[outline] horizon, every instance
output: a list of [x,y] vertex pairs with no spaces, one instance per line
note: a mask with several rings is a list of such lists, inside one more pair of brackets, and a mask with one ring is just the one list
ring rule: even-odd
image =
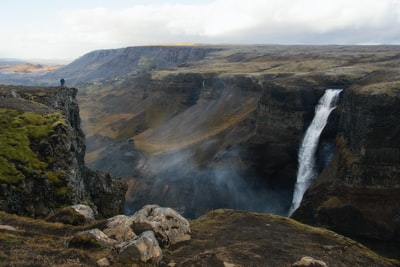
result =
[[399,46],[400,48],[400,44],[281,44],[275,43],[267,44],[253,44],[249,43],[235,44],[225,43],[227,44],[211,44],[199,43],[195,44],[173,43],[161,43],[159,44],[154,44],[134,45],[121,47],[109,48],[100,48],[88,51],[74,58],[30,58],[0,57],[0,62],[17,62],[23,64],[33,64],[56,65],[67,65],[80,58],[92,52],[107,50],[115,50],[138,47],[152,47],[156,46],[165,47],[176,47],[199,46],[205,46],[215,47],[222,46],[220,47],[239,46],[286,46],[291,47],[302,46],[307,47],[305,46],[326,47],[330,46],[333,47],[353,47],[357,46],[360,47]]
[[71,61],[89,52],[96,50],[141,46],[182,44],[188,43],[206,45],[400,45],[400,1],[390,0],[365,0],[361,5],[359,1],[339,0],[332,2],[313,0],[273,0],[266,2],[262,0],[239,1],[215,0],[198,0],[194,1],[176,0],[165,1],[157,0],[138,1],[120,0],[110,2],[90,0],[85,1],[73,0],[66,2],[56,2],[48,0],[32,1],[17,0],[0,4],[2,14],[0,20],[4,26],[0,31],[0,41],[2,45],[0,52],[0,58],[28,59],[33,60],[58,60]]

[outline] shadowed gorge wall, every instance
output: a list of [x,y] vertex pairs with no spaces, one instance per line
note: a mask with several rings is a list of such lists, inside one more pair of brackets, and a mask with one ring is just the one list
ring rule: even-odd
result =
[[[369,85],[355,85],[344,92],[336,142],[336,152],[332,161],[318,179],[316,184],[309,189],[303,201],[302,205],[293,217],[307,223],[330,228],[341,233],[360,238],[369,238],[382,241],[396,240],[389,250],[394,257],[398,251],[400,236],[400,160],[399,156],[400,142],[400,134],[397,122],[400,117],[400,99],[398,82],[392,83],[388,77],[388,82]],[[375,245],[380,244],[376,240]]]

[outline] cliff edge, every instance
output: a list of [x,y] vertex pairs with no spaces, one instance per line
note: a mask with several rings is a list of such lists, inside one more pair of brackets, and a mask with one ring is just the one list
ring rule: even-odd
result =
[[91,170],[85,166],[84,157],[85,152],[84,135],[80,127],[79,107],[76,100],[77,88],[57,87],[47,88],[41,87],[0,86],[0,162],[1,166],[0,177],[0,209],[7,212],[36,217],[46,216],[52,213],[58,208],[72,204],[85,203],[91,205],[103,217],[123,212],[125,186],[122,182],[112,180],[108,174]]

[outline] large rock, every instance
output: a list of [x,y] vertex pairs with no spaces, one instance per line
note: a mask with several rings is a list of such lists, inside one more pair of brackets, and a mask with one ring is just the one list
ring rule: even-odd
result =
[[89,221],[85,218],[86,217],[71,207],[67,207],[62,209],[47,217],[46,216],[46,221],[53,222],[58,222],[66,224],[75,225],[83,225],[87,223]]
[[116,240],[119,242],[125,241],[134,237],[136,237],[136,235],[133,231],[131,227],[134,220],[130,217],[125,215],[117,215],[107,220],[106,227],[103,231],[107,236]]
[[79,233],[69,239],[68,238],[67,245],[69,247],[86,248],[107,248],[112,246],[116,244],[116,240],[110,238],[99,229],[95,228],[96,229],[92,229],[85,231]]
[[116,249],[117,255],[119,262],[125,264],[140,263],[140,262],[157,264],[161,261],[162,257],[162,251],[152,231],[146,231],[141,234],[135,238],[126,241],[116,245]]
[[85,219],[90,220],[94,220],[95,218],[94,212],[92,208],[90,206],[81,204],[75,204],[77,205],[72,205],[71,208],[72,208],[77,211],[77,212],[85,217]]
[[140,228],[147,230],[153,230],[157,238],[162,246],[167,246],[180,242],[190,240],[190,235],[191,231],[189,222],[187,220],[174,210],[170,208],[164,208],[157,205],[145,205],[142,209],[138,211],[131,217],[134,222],[132,226],[134,230]]

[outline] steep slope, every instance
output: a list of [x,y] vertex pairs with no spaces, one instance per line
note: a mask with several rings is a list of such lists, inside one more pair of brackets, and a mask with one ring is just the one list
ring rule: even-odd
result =
[[[73,88],[44,88],[5,86],[0,86],[0,108],[1,128],[0,132],[1,144],[0,160],[1,164],[0,181],[1,185],[0,198],[0,208],[8,212],[36,217],[45,216],[52,213],[56,209],[65,205],[86,202],[91,204],[104,217],[121,211],[123,207],[123,202],[124,185],[117,181],[113,182],[110,176],[103,173],[91,171],[85,167],[84,160],[85,149],[83,133],[80,126],[79,108],[76,99],[77,90]],[[98,197],[108,198],[108,203]]]

